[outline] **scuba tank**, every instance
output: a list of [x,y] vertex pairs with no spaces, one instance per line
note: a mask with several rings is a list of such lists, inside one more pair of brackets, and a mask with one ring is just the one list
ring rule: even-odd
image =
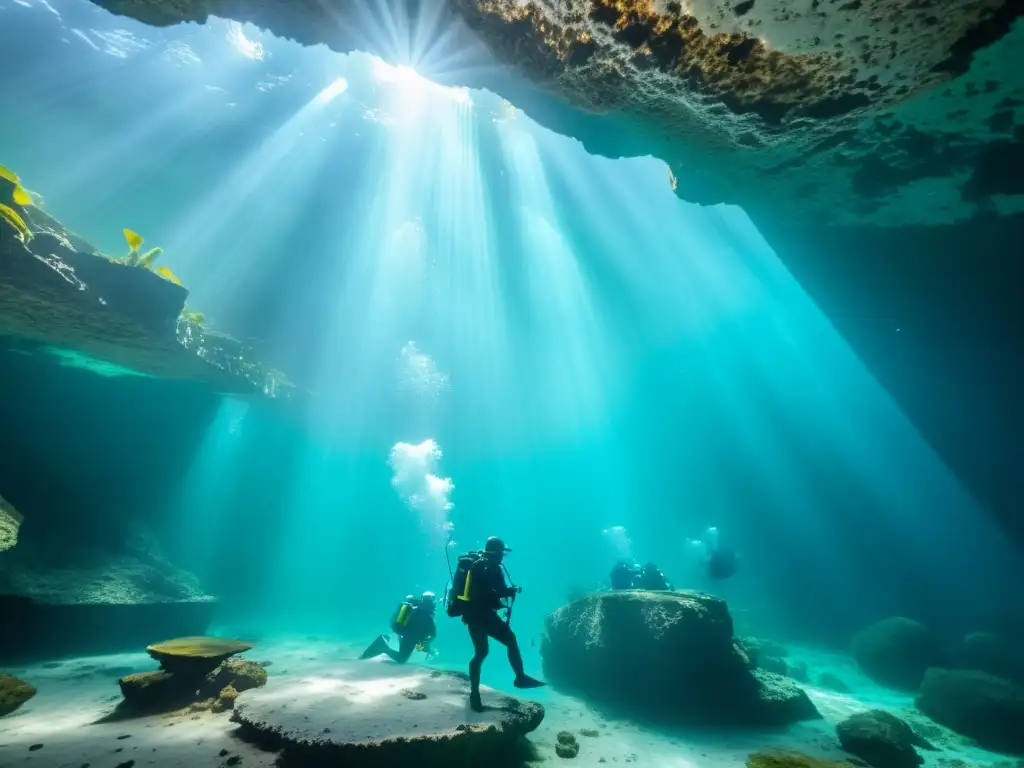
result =
[[400,635],[403,633],[414,608],[412,596],[408,596],[405,600],[398,604],[391,618],[391,626],[392,632]]
[[454,572],[451,576],[451,583],[446,596],[446,612],[449,617],[457,617],[462,615],[465,607],[471,598],[471,570],[473,566],[482,556],[482,552],[477,551],[467,553],[459,557]]

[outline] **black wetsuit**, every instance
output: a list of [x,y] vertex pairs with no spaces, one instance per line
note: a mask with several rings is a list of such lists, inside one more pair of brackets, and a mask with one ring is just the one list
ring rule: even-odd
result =
[[494,639],[506,646],[509,662],[517,678],[525,677],[523,661],[516,637],[510,627],[496,612],[503,606],[502,599],[511,597],[516,594],[515,588],[506,585],[500,564],[484,556],[474,563],[470,571],[470,600],[463,612],[463,621],[467,626],[475,653],[469,664],[469,670],[472,693],[478,693],[482,663],[489,653],[489,637]]
[[639,574],[635,568],[630,566],[626,563],[621,562],[615,565],[610,574],[610,584],[612,590],[619,590],[630,589],[634,587],[634,583]]

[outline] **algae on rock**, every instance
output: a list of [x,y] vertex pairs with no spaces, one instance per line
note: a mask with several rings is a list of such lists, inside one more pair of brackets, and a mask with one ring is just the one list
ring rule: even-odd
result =
[[13,548],[17,543],[20,526],[23,521],[22,515],[8,502],[0,495],[0,552],[4,552]]

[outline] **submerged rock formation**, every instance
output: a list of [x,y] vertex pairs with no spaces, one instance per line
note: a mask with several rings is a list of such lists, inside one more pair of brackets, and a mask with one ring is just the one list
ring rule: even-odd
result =
[[852,653],[862,671],[877,682],[897,689],[916,690],[926,670],[938,662],[940,654],[938,643],[928,629],[920,623],[904,617],[893,617],[875,623],[858,634],[853,640]]
[[131,605],[210,600],[195,575],[178,567],[167,559],[156,539],[139,525],[125,532],[117,528],[108,533],[119,535],[105,546],[91,542],[69,542],[62,549],[52,549],[40,543],[27,542],[0,557],[0,595],[17,596],[48,605]]
[[230,709],[241,691],[265,686],[267,673],[255,663],[233,657],[252,648],[250,643],[223,638],[205,637],[185,637],[150,645],[146,651],[161,664],[159,670],[128,675],[118,681],[124,699],[114,714],[114,718],[176,710],[190,705],[196,711],[209,709],[218,712]]
[[0,178],[0,199],[20,217],[29,234],[22,233],[5,220],[0,222],[0,335],[34,343],[69,364],[103,370],[114,368],[119,375],[137,375],[203,382],[222,393],[255,394],[290,399],[295,389],[278,373],[252,359],[251,350],[229,337],[209,332],[184,308],[188,292],[184,287],[147,270],[108,258],[45,212],[32,206],[17,206],[10,199],[12,184]]
[[11,675],[5,674],[0,674],[0,718],[15,711],[36,694],[35,687]]
[[874,768],[913,768],[924,763],[924,758],[920,756],[914,747],[934,751],[934,746],[914,732],[909,724],[892,714],[881,710],[873,710],[852,715],[837,725],[836,731],[840,744],[844,750],[864,760]]
[[242,726],[243,734],[281,752],[278,763],[283,766],[303,765],[418,766],[425,768],[519,765],[517,742],[540,725],[545,713],[541,705],[489,691],[483,697],[489,705],[483,713],[475,713],[468,707],[469,681],[463,674],[376,662],[349,662],[330,666],[321,674],[239,694],[232,719]]
[[545,675],[552,684],[620,708],[679,723],[701,724],[777,725],[821,717],[804,692],[792,680],[770,672],[750,669],[750,662],[733,635],[732,620],[724,601],[708,595],[689,592],[618,591],[594,594],[563,607],[548,617],[541,649]]
[[0,552],[5,552],[11,549],[17,544],[18,538],[18,534],[23,518],[21,514],[8,502],[0,495]]
[[985,749],[1013,754],[1024,754],[1024,689],[1006,680],[976,670],[955,670],[929,669],[923,680],[916,701],[917,708],[938,723],[974,740]]
[[[794,4],[780,0],[712,0],[699,4],[637,0],[435,0],[408,0],[403,7],[436,35],[462,41],[462,63],[451,84],[486,87],[508,98],[544,125],[579,138],[590,151],[614,157],[650,154],[665,160],[674,171],[679,196],[700,203],[726,202],[794,220],[810,217],[830,223],[887,225],[957,221],[985,213],[1005,213],[1024,208],[1024,182],[1009,167],[1024,164],[1014,136],[1024,129],[1024,69],[998,65],[1024,43],[1024,25],[1015,23],[1024,11],[1016,0],[956,0],[942,5],[883,0]],[[388,38],[366,33],[378,20],[359,4],[228,0],[93,0],[108,9],[156,25],[205,20],[212,15],[250,22],[306,44],[324,43],[338,51],[359,49],[388,56]],[[473,43],[529,81],[525,89],[494,67],[483,67]]]

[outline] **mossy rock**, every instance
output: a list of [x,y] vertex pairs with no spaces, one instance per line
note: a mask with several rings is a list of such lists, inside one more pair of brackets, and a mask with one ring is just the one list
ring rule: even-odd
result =
[[0,675],[0,717],[5,716],[14,712],[38,692],[35,687],[11,675]]
[[794,751],[771,751],[769,752],[759,752],[750,754],[745,764],[747,768],[854,768],[853,764],[846,762],[833,762],[825,761]]
[[234,639],[197,636],[174,639],[148,646],[147,653],[161,663],[161,670],[196,680],[207,675],[233,655],[252,649],[252,644]]
[[194,636],[175,639],[153,644],[147,647],[147,651],[150,655],[159,660],[166,656],[173,657],[201,658],[208,659],[220,657],[225,659],[238,653],[245,652],[254,646],[250,643],[233,639],[201,636]]
[[239,693],[233,686],[229,685],[220,691],[219,695],[213,703],[210,710],[215,713],[219,713],[233,709],[235,702],[238,697]]
[[264,686],[268,679],[268,674],[260,665],[254,662],[238,658],[230,658],[217,667],[214,671],[207,675],[202,691],[210,695],[214,695],[225,688],[230,687],[238,693]]
[[154,671],[128,675],[119,679],[118,683],[124,700],[120,706],[121,713],[128,714],[171,711],[186,705],[194,695],[194,687],[166,671]]

